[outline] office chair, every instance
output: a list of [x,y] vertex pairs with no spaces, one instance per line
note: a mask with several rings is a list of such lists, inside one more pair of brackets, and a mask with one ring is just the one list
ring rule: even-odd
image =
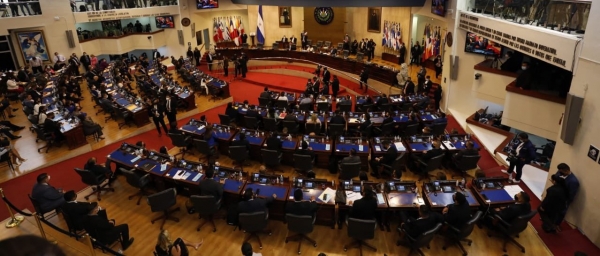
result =
[[301,254],[301,245],[303,240],[306,240],[312,243],[314,247],[318,247],[316,241],[308,237],[307,234],[312,233],[314,225],[316,218],[312,216],[308,215],[303,216],[291,214],[287,213],[285,217],[287,222],[288,234],[291,232],[296,233],[295,235],[288,235],[285,239],[285,243],[288,243],[289,240],[295,241],[299,241],[298,246],[298,254]]
[[443,225],[439,222],[434,228],[423,233],[416,237],[412,237],[407,233],[402,228],[398,227],[397,231],[404,234],[404,240],[400,240],[397,242],[397,246],[403,245],[410,248],[409,256],[415,251],[419,253],[422,256],[426,255],[421,251],[421,248],[425,247],[429,249],[430,248],[429,244],[433,239],[435,235]]
[[137,203],[138,206],[143,196],[148,196],[148,192],[145,189],[148,184],[149,184],[150,180],[149,174],[146,174],[142,176],[135,172],[135,169],[129,170],[127,170],[123,168],[119,168],[120,172],[124,175],[125,175],[127,183],[131,186],[137,188],[139,191],[135,194],[128,196],[128,201],[137,196],[139,196]]
[[376,227],[376,220],[366,220],[351,218],[349,218],[346,220],[348,228],[348,236],[352,238],[354,241],[344,246],[344,251],[347,251],[348,248],[354,247],[358,247],[362,256],[362,246],[365,246],[375,251],[378,251],[375,247],[365,242],[365,240],[374,238],[375,231]]
[[355,107],[356,109],[357,107],[356,112],[365,112],[365,113],[370,111],[371,108],[372,110],[373,105],[371,104],[359,104],[361,105],[356,105]]
[[71,233],[67,235],[75,237],[76,241],[79,238],[70,234],[74,234],[79,235],[83,234],[84,229],[81,223],[77,223],[73,217],[69,215],[65,210],[61,211],[64,219],[67,225],[69,233]]
[[0,155],[0,163],[5,162],[11,171],[15,172],[15,169],[8,151],[7,150],[4,154]]
[[239,223],[241,228],[248,234],[242,243],[248,242],[253,236],[257,239],[259,244],[259,248],[262,249],[262,243],[257,233],[266,233],[270,236],[272,235],[271,230],[266,229],[268,222],[268,212],[260,211],[261,212],[247,213],[239,213]]
[[[454,160],[453,158],[453,161],[456,167],[460,172],[461,176],[460,174],[459,176],[463,177],[469,176],[467,172],[469,170],[475,169],[478,168],[478,162],[482,156],[478,155],[472,155],[470,156],[462,156],[460,160],[461,161]],[[457,177],[457,176],[452,176],[454,177],[452,178]]]
[[36,137],[36,143],[41,140],[46,142],[46,144],[38,149],[38,154],[42,149],[46,148],[46,153],[48,153],[49,149],[53,147],[55,141],[52,132],[46,132],[43,127],[44,126],[37,126],[35,127]]
[[344,134],[345,125],[343,124],[330,124],[328,125],[329,131],[329,136],[330,136],[335,139],[339,136],[345,135]]
[[219,211],[221,201],[217,202],[214,196],[207,196],[191,195],[190,199],[196,212],[198,213],[200,218],[206,219],[197,227],[197,231],[200,231],[201,227],[207,223],[210,223],[213,228],[213,232],[216,232],[216,226],[214,220],[214,214]]
[[466,251],[461,242],[466,242],[470,247],[473,241],[467,238],[472,232],[477,222],[482,215],[482,211],[477,211],[467,223],[460,229],[446,223],[448,227],[446,231],[445,235],[447,239],[442,249],[445,250],[452,245],[457,245],[462,251],[464,256],[468,255],[467,251]]
[[281,159],[281,154],[275,150],[261,149],[263,162],[267,168],[271,169],[271,172],[275,173],[276,171],[279,172],[284,172],[281,170],[275,169],[280,165]]
[[321,123],[306,123],[305,132],[307,134],[313,133],[316,134],[316,135],[321,133]]
[[420,124],[416,123],[418,124],[413,124],[409,125],[404,128],[403,137],[406,138],[419,134],[420,130]]
[[243,171],[244,162],[247,160],[248,156],[248,149],[244,146],[230,146],[229,149],[229,156],[234,162],[234,168],[238,167]]
[[318,102],[317,105],[317,111],[330,111],[331,109],[331,104],[330,106],[329,102]]
[[[523,231],[527,228],[528,223],[537,213],[536,209],[526,214],[519,216],[510,223],[504,221],[501,217],[496,214],[494,218],[498,220],[498,224],[496,226],[498,230],[502,233],[504,240],[503,247],[503,251],[506,252],[506,245],[511,242],[521,249],[521,252],[525,253],[525,247],[516,241],[513,237],[518,236]],[[488,237],[491,237],[491,233],[488,233]]]
[[192,145],[192,137],[184,134],[174,133],[169,132],[168,135],[172,142],[172,145],[179,148],[179,152],[172,156],[175,157],[178,155],[181,155],[181,159],[184,159],[184,157],[190,145]]
[[117,120],[122,120],[121,122],[117,121],[118,128],[120,129],[124,126],[126,125],[130,128],[130,124],[134,121],[133,119],[133,115],[128,111],[124,109],[120,108],[114,108],[114,119]]
[[314,110],[314,108],[313,103],[303,103],[299,105],[299,110],[304,111],[310,111]]
[[162,219],[163,220],[160,229],[162,230],[167,219],[168,220],[172,220],[176,222],[180,222],[178,218],[171,216],[172,213],[180,210],[179,206],[173,209],[170,209],[171,207],[176,205],[176,197],[177,193],[174,187],[166,190],[153,194],[147,197],[147,201],[151,208],[151,212],[163,212],[163,215],[150,221],[153,225],[155,221]]
[[280,123],[274,118],[263,118],[263,122],[264,130],[272,132],[277,132]]
[[[33,206],[36,213],[40,218],[44,219],[53,217],[57,215],[60,210],[59,208],[53,209],[42,209],[40,202],[35,199],[29,194],[28,195],[28,196]],[[55,213],[47,215],[47,217],[45,214],[50,212],[54,211],[55,211]]]
[[270,101],[270,99],[268,98],[259,98],[261,97],[258,98],[259,106],[265,107],[269,105]]
[[272,49],[275,50],[279,50],[279,46],[278,43],[273,43],[272,45]]
[[77,168],[74,169],[80,177],[83,183],[87,185],[92,187],[93,189],[92,193],[89,194],[84,197],[87,201],[91,195],[96,194],[98,201],[101,201],[101,191],[110,191],[114,192],[114,188],[106,187],[110,185],[108,181],[104,185],[101,184],[108,180],[105,175],[97,176],[88,170],[84,170]]
[[253,117],[244,116],[244,120],[245,126],[247,129],[252,129],[254,130],[258,128],[258,122],[257,118]]
[[393,179],[400,180],[402,176],[402,173],[405,169],[404,161],[403,159],[406,154],[407,153],[403,152],[398,156],[397,156],[392,165],[388,165],[382,164],[381,165],[380,175],[390,177]]
[[377,133],[375,134],[379,134],[381,136],[387,137],[388,136],[392,136],[394,133],[394,126],[397,124],[393,122],[391,123],[387,123],[382,125],[381,128],[376,127]]
[[419,181],[430,178],[429,177],[429,172],[437,169],[441,167],[442,159],[443,161],[444,154],[440,154],[440,155],[434,157],[428,160],[427,163],[424,162],[419,159],[417,160],[420,164],[420,169],[417,174],[420,176]]
[[352,105],[350,104],[336,104],[336,110],[338,110],[342,112],[350,112],[351,110]]
[[293,154],[294,162],[294,170],[302,174],[306,174],[307,173],[313,169],[313,159],[308,155]]
[[281,109],[288,108],[288,104],[287,100],[277,100],[275,104],[275,107],[279,109]]
[[226,126],[230,125],[231,121],[229,116],[227,115],[222,114],[218,114],[220,120],[220,124],[223,125],[228,125]]
[[339,180],[351,180],[356,177],[358,177],[361,169],[361,163],[344,163],[340,164],[340,173],[338,177]]
[[283,120],[283,127],[287,128],[289,133],[292,134],[297,134],[298,132],[298,128],[299,126],[297,122],[295,121],[287,120]]
[[434,123],[431,127],[431,133],[435,136],[443,135],[445,133],[445,129],[447,125],[447,123],[443,122],[445,123]]
[[207,141],[203,140],[195,139],[193,139],[193,144],[197,151],[206,156],[206,162],[208,162],[208,160],[216,154],[216,149],[215,147],[211,147],[209,146]]
[[392,108],[391,104],[387,103],[386,103],[379,105],[379,111],[389,112],[393,109]]

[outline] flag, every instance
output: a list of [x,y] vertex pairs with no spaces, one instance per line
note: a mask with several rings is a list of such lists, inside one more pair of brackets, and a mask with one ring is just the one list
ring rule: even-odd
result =
[[257,39],[258,43],[264,44],[265,40],[265,32],[263,20],[262,9],[262,5],[259,5],[258,15],[257,22]]
[[241,18],[240,16],[239,23],[239,34],[240,36],[244,34],[244,29],[243,24],[241,20]]
[[220,29],[222,32],[223,40],[228,41],[232,40],[231,39],[228,32],[227,26],[226,24],[227,22],[224,17],[220,22]]
[[215,17],[213,20],[213,39],[215,42],[216,43],[220,41],[218,25]]
[[230,20],[230,31],[231,35],[230,35],[234,42],[235,42],[236,46],[239,46],[240,44],[239,36],[237,28],[235,26],[236,22],[234,21],[235,17],[232,17]]
[[382,46],[385,47],[386,45],[386,38],[388,23],[388,21],[384,21],[384,27],[382,37]]
[[398,47],[398,51],[400,49],[400,45],[402,42],[402,37],[400,25],[398,22],[396,32],[396,38]]

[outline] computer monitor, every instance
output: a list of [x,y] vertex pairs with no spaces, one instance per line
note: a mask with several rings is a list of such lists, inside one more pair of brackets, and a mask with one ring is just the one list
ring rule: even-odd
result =
[[305,188],[309,189],[313,189],[314,187],[314,183],[312,182],[306,182],[305,184]]
[[495,186],[494,182],[486,182],[486,187],[489,188],[494,188]]
[[394,191],[392,190],[396,190],[396,187],[394,182],[393,181],[389,181],[391,182],[388,182],[388,185],[390,189],[390,190]]
[[402,192],[406,191],[406,187],[403,185],[397,185],[396,188],[396,190]]
[[260,183],[262,184],[266,184],[267,182],[267,178],[266,177],[262,177],[261,179],[260,177]]
[[350,181],[346,180],[344,182],[343,180],[344,187],[345,189],[349,189],[350,187]]
[[296,186],[298,187],[302,187],[303,183],[303,179],[300,178],[298,179],[297,180]]
[[218,174],[218,176],[223,178],[227,176],[227,173],[224,171],[220,171]]
[[440,184],[439,181],[434,181],[433,183],[435,187],[439,187]]
[[253,179],[254,181],[258,181],[260,174],[258,173],[254,173],[253,175]]
[[355,185],[354,187],[353,185],[352,191],[355,192],[360,192],[361,190],[361,186],[359,185]]
[[214,169],[216,171],[220,170],[219,169],[219,166],[215,166]]

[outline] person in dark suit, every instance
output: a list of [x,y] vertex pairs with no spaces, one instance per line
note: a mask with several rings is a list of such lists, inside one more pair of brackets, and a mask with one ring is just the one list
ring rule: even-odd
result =
[[106,167],[105,164],[97,164],[97,161],[95,157],[90,157],[84,166],[84,169],[89,171],[93,173],[96,176],[104,176],[108,178],[112,177],[113,173],[110,169],[110,168]]
[[266,142],[268,151],[269,150],[274,150],[280,153],[281,155],[282,143],[282,142],[280,138],[278,138],[277,134],[273,132],[269,137]]
[[308,36],[306,31],[305,30],[302,34],[301,32],[301,41],[302,49],[305,49],[307,47],[308,43]]
[[470,210],[468,201],[463,193],[458,192],[453,195],[453,199],[454,203],[448,205],[444,208],[442,212],[443,216],[445,222],[454,227],[460,229],[462,229],[466,223],[470,220]]
[[430,159],[440,155],[444,154],[444,150],[440,149],[441,145],[440,141],[436,140],[432,142],[432,149],[425,152],[424,151],[425,154],[420,157],[420,160],[425,163],[427,163]]
[[256,118],[257,122],[261,122],[263,117],[257,110],[255,105],[250,105],[246,113],[247,118],[248,117],[252,117]]
[[372,220],[376,218],[376,210],[378,205],[375,192],[373,191],[371,187],[366,186],[363,190],[363,197],[360,199],[353,202],[351,201],[348,203],[352,206],[350,212],[349,217],[358,219],[367,220]]
[[[75,226],[73,227],[77,230],[83,229],[83,221],[89,212],[92,207],[97,207],[99,203],[95,202],[82,202],[76,201],[78,195],[72,190],[68,191],[64,194],[65,203],[61,207],[62,211],[68,216]],[[103,209],[98,212],[98,215],[102,217],[107,218],[106,211]]]
[[355,154],[357,153],[355,149],[353,148],[349,151],[349,155],[338,162],[338,168],[341,172],[342,164],[346,164],[361,163],[361,159]]
[[250,144],[246,137],[245,133],[240,132],[239,137],[239,139],[233,140],[231,144],[233,146],[244,146],[249,152],[250,150]]
[[497,215],[505,221],[511,223],[515,219],[520,216],[528,213],[532,210],[529,202],[530,198],[528,194],[524,192],[520,192],[514,196],[516,203],[503,208],[495,208],[493,213]]
[[342,112],[336,109],[335,114],[332,118],[331,116],[330,124],[341,124],[346,125],[346,120],[342,114]]
[[545,232],[550,233],[556,232],[556,220],[559,216],[567,207],[567,203],[568,193],[565,180],[556,174],[551,176],[550,180],[553,185],[548,188],[546,192],[545,196],[540,205],[538,209],[539,214],[542,220],[542,227]]
[[524,90],[528,90],[532,88],[531,87],[533,80],[533,72],[532,72],[530,67],[529,62],[523,62],[521,66],[521,70],[515,82],[515,86],[519,88]]
[[286,213],[302,216],[312,216],[314,219],[318,207],[315,196],[311,196],[309,201],[303,201],[303,193],[302,189],[296,189],[294,192],[294,202],[286,204]]
[[577,178],[570,169],[570,167],[565,163],[560,163],[557,167],[558,170],[555,175],[558,175],[565,180],[565,183],[567,191],[567,208],[562,211],[557,218],[555,223],[557,228],[559,229],[559,226],[562,222],[566,214],[568,208],[570,204],[574,201],[579,189],[580,184]]
[[409,217],[405,212],[401,212],[401,217],[402,221],[401,228],[406,232],[404,233],[408,235],[413,238],[417,237],[421,234],[434,228],[437,224],[442,222],[442,218],[438,213],[432,212],[429,206],[425,205],[420,205],[418,210],[419,214],[419,218]]
[[385,139],[382,143],[383,148],[386,152],[383,156],[374,158],[375,159],[371,159],[370,163],[372,171],[371,175],[375,177],[379,177],[379,166],[383,164],[391,166],[395,160],[397,156],[398,152],[394,144],[393,146],[390,141],[386,140]]
[[365,67],[360,74],[360,80],[359,89],[362,89],[364,84],[364,92],[367,92],[368,88],[368,86],[367,82],[369,77],[369,73],[367,69]]
[[304,141],[301,142],[301,147],[295,151],[295,154],[301,155],[305,155],[310,156],[313,161],[314,161],[315,157],[315,155],[311,147],[310,148],[308,142]]
[[340,100],[337,104],[340,105],[350,105],[351,107],[352,103],[351,97],[352,96],[348,95],[347,96],[341,99]]
[[193,55],[196,62],[195,63],[196,66],[199,66],[200,65],[200,61],[201,53],[200,51],[196,46],[193,52]]
[[474,149],[474,143],[471,141],[467,141],[465,144],[465,149],[462,150],[457,153],[453,156],[453,162],[457,165],[459,164],[463,156],[475,156],[479,155],[478,150]]
[[212,71],[212,66],[213,58],[215,57],[213,57],[211,52],[208,52],[206,59],[208,64],[209,71]]
[[515,72],[519,71],[520,65],[521,62],[517,56],[515,56],[514,52],[510,51],[506,53],[506,56],[507,58],[501,66],[501,70],[511,72]]
[[61,125],[57,122],[53,120],[55,116],[55,112],[52,112],[47,114],[47,118],[45,120],[43,124],[44,131],[48,132],[52,132],[56,141],[63,141],[67,138],[65,136],[61,131]]
[[425,81],[423,83],[424,92],[428,94],[430,92],[431,88],[433,85],[432,80],[431,82],[430,77],[428,74],[425,78]]
[[251,213],[263,211],[268,212],[267,206],[276,198],[276,194],[263,198],[257,198],[257,195],[253,192],[251,188],[247,188],[243,195],[243,201],[239,202],[237,208],[237,213]]
[[331,84],[331,88],[333,99],[335,100],[339,91],[339,85],[340,83],[336,75],[333,75],[333,80]]
[[89,55],[85,52],[83,52],[83,54],[80,58],[81,62],[83,65],[86,71],[86,72],[90,71],[91,59]]
[[386,94],[384,92],[379,98],[376,103],[376,105],[379,109],[384,104],[389,104],[389,99],[388,99]]
[[324,67],[323,70],[323,74],[322,79],[323,83],[328,85],[330,81],[331,75],[331,74],[327,68],[328,67]]
[[247,43],[248,35],[245,33],[244,32],[241,36],[242,40],[242,43],[245,44]]
[[271,99],[271,93],[269,91],[268,87],[265,87],[263,93],[262,91],[260,95],[259,96],[260,98],[267,99]]
[[199,187],[201,196],[202,195],[209,196],[213,196],[218,204],[220,205],[223,194],[223,185],[213,179],[215,173],[213,168],[208,168],[205,173],[206,177],[206,178],[201,181],[200,180]]
[[155,99],[152,106],[150,108],[148,112],[154,123],[158,132],[160,138],[162,136],[161,129],[160,131],[160,126],[162,126],[166,135],[169,132],[166,125],[164,121],[164,118],[165,110],[162,104],[160,104],[158,99]]
[[297,117],[290,108],[289,110],[288,108],[287,113],[284,119],[286,121],[291,121],[298,122],[298,118]]
[[177,112],[177,105],[178,105],[177,101],[177,97],[175,97],[167,93],[165,100],[165,107],[164,107],[167,118],[168,119],[170,128],[174,131],[177,130],[177,116],[176,118]]
[[233,106],[232,102],[229,102],[227,105],[225,113],[225,115],[227,115],[231,121],[236,121],[239,115],[239,114],[238,110],[234,109]]
[[229,66],[229,60],[226,56],[224,57],[223,58],[223,68],[224,76],[226,77],[228,76]]
[[429,104],[430,100],[430,99],[425,91],[421,92],[421,97],[419,101],[413,104],[413,107],[417,109],[418,110],[425,110]]
[[84,229],[97,240],[101,243],[107,245],[116,240],[121,238],[121,242],[122,250],[126,250],[134,241],[134,238],[129,238],[129,228],[127,224],[116,225],[115,220],[110,220],[110,221],[106,218],[99,215],[100,207],[96,206],[90,209],[87,216],[84,217],[83,222]]
[[37,176],[37,183],[33,187],[31,197],[35,199],[40,204],[41,212],[48,212],[53,210],[61,206],[65,203],[64,196],[61,189],[57,189],[49,185],[50,175],[43,173]]
[[[515,156],[515,160],[510,161],[509,170],[502,170],[502,172],[509,175],[509,182],[518,183],[521,181],[522,170],[525,164],[527,164],[534,160],[536,156],[536,151],[535,147],[532,143],[528,138],[528,134],[524,133],[520,133],[518,136],[520,143],[515,143],[512,148],[511,155]],[[515,177],[513,180],[513,172],[517,172]]]
[[410,77],[407,77],[406,81],[404,85],[403,95],[410,95],[415,93],[415,85],[412,81]]

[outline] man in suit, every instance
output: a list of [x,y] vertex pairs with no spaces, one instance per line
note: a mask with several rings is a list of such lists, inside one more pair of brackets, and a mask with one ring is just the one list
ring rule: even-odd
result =
[[150,117],[152,118],[158,132],[160,138],[162,135],[161,131],[160,129],[161,124],[167,136],[168,134],[168,130],[166,125],[164,121],[164,118],[165,110],[162,104],[160,104],[158,99],[155,99],[152,106],[150,108],[148,112]]
[[464,194],[457,191],[453,196],[453,204],[450,204],[445,207],[442,212],[443,216],[445,222],[454,227],[460,229],[462,229],[466,223],[470,220],[470,211],[469,204]]
[[277,135],[277,134],[273,132],[269,137],[266,142],[268,151],[269,150],[274,150],[280,153],[281,155],[282,143],[281,139],[279,139]]
[[106,167],[105,164],[97,164],[97,161],[95,157],[90,157],[84,166],[84,169],[89,171],[93,173],[96,177],[103,176],[110,178],[113,176],[112,170],[111,172],[110,168]]
[[424,151],[425,154],[423,155],[419,158],[423,163],[427,163],[430,159],[438,156],[444,154],[444,152],[441,148],[440,149],[441,145],[440,141],[436,140],[432,142],[432,149],[427,151]]
[[308,142],[302,140],[301,147],[295,151],[295,154],[302,155],[310,156],[313,161],[314,161],[315,157],[315,155],[311,147],[310,148]]
[[375,159],[371,159],[370,163],[372,171],[371,175],[375,177],[379,177],[379,166],[382,164],[391,166],[395,160],[397,156],[398,152],[395,146],[391,144],[389,140],[384,140],[382,143],[383,148],[386,152],[383,156],[374,158]]
[[243,146],[248,150],[246,151],[250,151],[250,144],[248,140],[246,138],[246,134],[241,132],[240,131],[239,138],[240,139],[233,140],[231,144],[231,146]]
[[518,76],[515,82],[515,86],[523,90],[527,90],[531,89],[531,87],[533,80],[533,74],[530,67],[529,62],[523,62],[521,68],[522,70],[520,71]]
[[282,44],[283,43],[287,43],[288,42],[288,38],[284,35],[281,39]]
[[345,126],[346,124],[346,120],[342,114],[342,112],[338,110],[336,110],[335,114],[336,115],[332,117],[330,121],[330,124],[341,124]]
[[196,46],[193,52],[193,55],[196,62],[196,66],[199,66],[200,64],[200,60],[201,54],[198,48]]
[[223,194],[223,185],[213,179],[215,173],[214,168],[208,168],[205,173],[206,177],[206,178],[202,180],[199,184],[200,194],[206,196],[213,196],[218,204],[220,204]]
[[311,196],[309,201],[303,201],[303,193],[302,189],[296,189],[294,192],[294,202],[286,204],[286,213],[295,215],[304,216],[312,216],[314,219],[318,206],[315,200],[315,196]]
[[31,197],[35,199],[40,205],[40,209],[43,213],[51,211],[61,206],[65,203],[64,196],[61,189],[57,189],[49,185],[50,175],[43,173],[37,176],[37,183],[33,187]]
[[305,49],[308,43],[308,36],[306,31],[305,30],[302,34],[301,32],[301,39],[302,49]]
[[524,192],[519,192],[514,196],[515,204],[510,205],[506,207],[498,208],[493,209],[493,213],[497,215],[505,221],[511,223],[515,219],[520,216],[528,213],[532,210],[529,202],[530,198],[528,194]]
[[158,62],[160,62],[161,56],[160,52],[157,52],[159,51],[155,49],[153,52],[153,61]]
[[348,164],[361,163],[361,159],[355,154],[357,153],[355,149],[353,147],[350,151],[348,156],[343,158],[340,162],[339,160],[338,167],[341,172],[342,166],[341,168],[342,164]]
[[126,250],[134,241],[134,238],[129,238],[129,228],[127,224],[116,225],[115,220],[110,220],[110,221],[106,218],[99,215],[100,207],[96,206],[90,209],[87,216],[84,217],[83,221],[83,225],[86,231],[101,243],[107,245],[116,240],[120,238],[121,242],[122,250]]
[[556,226],[559,231],[560,229],[559,227],[563,220],[570,204],[574,201],[577,194],[580,186],[579,182],[577,178],[570,169],[570,167],[565,163],[560,163],[557,167],[558,170],[556,174],[565,180],[565,182],[567,193],[567,205],[565,209],[557,216],[556,221]]
[[328,71],[327,67],[324,67],[323,71],[323,75],[322,80],[325,85],[328,85],[330,81],[331,75],[332,74]]
[[223,58],[223,68],[224,76],[226,77],[228,76],[229,60],[226,56],[224,57]]
[[425,80],[423,84],[424,90],[424,92],[429,93],[431,89],[432,85],[433,85],[429,75],[428,74],[425,78]]
[[263,117],[257,110],[255,106],[254,105],[250,105],[247,112],[246,111],[246,116],[248,117],[252,117],[256,118],[257,122],[261,122]]
[[567,205],[567,197],[568,193],[565,181],[566,180],[562,178],[558,174],[552,175],[550,180],[552,184],[546,191],[545,197],[543,199],[541,203],[538,207],[538,212],[542,221],[542,227],[545,232],[550,233],[556,232],[556,227],[559,225],[555,224],[556,222],[556,218],[566,209]]
[[271,97],[271,93],[269,91],[268,87],[265,87],[263,92],[260,93],[259,97],[265,99],[269,99],[270,101]]
[[336,75],[333,75],[333,80],[331,84],[332,95],[334,100],[335,100],[339,91],[339,85],[340,83]]
[[291,109],[288,109],[287,112],[286,117],[285,115],[284,121],[291,121],[298,122],[298,120],[296,116]]
[[241,35],[243,45],[244,44],[248,43],[247,42],[248,35],[245,33]]
[[439,213],[432,212],[429,206],[425,205],[420,205],[418,210],[419,214],[419,218],[416,219],[408,216],[405,212],[401,212],[401,217],[402,221],[401,228],[405,232],[400,235],[404,238],[404,233],[414,238],[418,237],[421,234],[434,228],[438,223],[442,222],[442,218],[440,217]]
[[369,76],[367,68],[363,69],[360,75],[360,80],[359,89],[363,89],[362,88],[364,84],[364,92],[366,93],[368,89],[368,85],[367,83]]
[[81,62],[83,65],[87,73],[88,72],[90,71],[91,59],[89,55],[85,52],[83,52],[83,54],[80,58]]
[[406,50],[405,44],[402,42],[401,41],[399,48],[399,63],[397,64],[401,65],[403,64],[405,60]]
[[425,91],[421,92],[421,96],[422,96],[419,101],[413,104],[414,107],[419,110],[425,110],[429,104],[430,100],[430,99],[427,94],[428,93],[424,92]]
[[375,193],[370,186],[365,186],[363,189],[363,197],[360,199],[353,202],[351,200],[349,203],[352,207],[350,211],[349,217],[364,220],[371,220],[375,219],[376,215],[376,210],[378,204]]
[[239,202],[237,207],[238,213],[251,213],[263,211],[268,212],[267,208],[270,203],[277,197],[276,194],[274,194],[268,197],[262,198],[257,198],[258,195],[253,192],[251,188],[247,188],[243,195],[243,201]]
[[[84,228],[83,225],[83,221],[89,212],[92,207],[97,207],[99,203],[95,202],[82,202],[76,201],[77,195],[73,190],[65,192],[64,197],[66,203],[62,205],[61,209],[70,219],[73,223],[76,230],[80,230]],[[98,212],[98,215],[107,219],[106,211],[103,209]]]
[[68,62],[69,62],[70,66],[69,65],[70,70],[74,75],[78,76],[80,75],[79,68],[80,64],[81,64],[78,57],[77,57],[75,53],[72,53],[72,54]]
[[177,117],[176,119],[177,111],[177,97],[172,97],[174,96],[168,93],[167,94],[165,100],[165,111],[167,118],[169,122],[169,125],[172,131],[178,130],[177,129]]
[[289,39],[289,50],[296,50],[297,39],[293,34]]
[[463,156],[475,156],[479,155],[478,150],[474,149],[474,143],[471,141],[467,141],[465,144],[465,149],[462,150],[457,153],[453,156],[453,161],[456,166],[458,166]]
[[406,81],[404,85],[403,94],[406,95],[410,95],[415,93],[415,85],[412,81],[410,77],[407,77]]
[[376,103],[376,105],[380,110],[382,106],[382,105],[387,104],[389,104],[389,100],[386,94],[384,92],[379,98]]
[[212,71],[212,67],[213,57],[211,52],[209,51],[207,54],[206,60],[207,60],[209,71]]

